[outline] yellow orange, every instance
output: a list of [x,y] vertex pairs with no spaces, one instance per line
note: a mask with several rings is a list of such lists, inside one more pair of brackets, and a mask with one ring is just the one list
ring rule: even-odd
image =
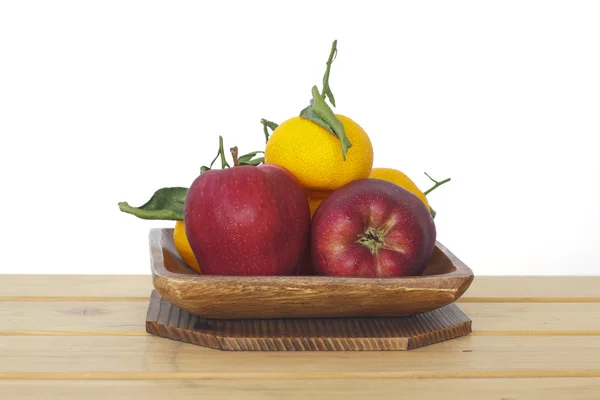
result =
[[184,221],[176,221],[174,229],[173,238],[176,249],[179,254],[189,267],[201,274],[201,269],[197,261],[189,243],[185,230]]
[[368,177],[372,169],[373,157],[373,148],[368,135],[357,123],[345,116],[336,114],[344,127],[345,132],[352,145],[348,150],[344,161],[339,139],[322,127],[311,121],[301,117],[293,117],[280,124],[273,132],[269,139],[265,150],[264,159],[266,164],[276,164],[285,168],[294,174],[306,188],[310,190],[327,191],[334,190],[354,180]]
[[430,209],[428,201],[425,195],[411,179],[407,175],[400,171],[395,169],[385,168],[373,168],[370,174],[369,178],[379,179],[391,182],[396,184],[400,186],[414,194],[421,200],[424,202],[428,209]]
[[309,191],[308,196],[310,211],[311,219],[314,214],[314,213],[323,200],[324,200],[334,191]]

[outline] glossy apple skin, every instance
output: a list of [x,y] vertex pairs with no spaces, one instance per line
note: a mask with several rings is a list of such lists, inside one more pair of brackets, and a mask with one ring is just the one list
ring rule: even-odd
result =
[[196,178],[189,189],[184,206],[184,220],[187,238],[204,274],[209,275],[297,275],[306,248],[310,232],[310,212],[306,191],[290,172],[278,165],[264,165],[257,166],[240,166],[219,170],[209,170]]
[[365,277],[392,277],[421,275],[433,251],[436,241],[436,229],[432,216],[424,203],[413,194],[396,184],[382,180],[368,178],[351,182],[333,192],[330,196],[319,205],[312,219],[311,236],[311,250],[314,269],[318,275]]

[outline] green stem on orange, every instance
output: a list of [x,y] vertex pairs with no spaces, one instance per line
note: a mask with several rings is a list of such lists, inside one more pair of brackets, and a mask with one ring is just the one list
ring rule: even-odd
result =
[[334,107],[336,107],[335,100],[334,96],[329,85],[329,79],[332,62],[337,54],[337,40],[333,40],[332,46],[328,60],[326,64],[327,65],[325,73],[323,79],[323,86],[322,90],[321,95],[324,99],[329,98],[329,100]]
[[278,126],[279,125],[271,121],[265,119],[261,119],[261,121],[260,121],[263,126],[263,130],[265,135],[266,142],[268,142],[270,134],[269,136],[268,128],[272,130],[270,131],[274,131]]
[[452,178],[448,178],[442,181],[438,181],[434,179],[428,174],[425,171],[425,174],[430,180],[434,182],[434,185],[429,189],[424,192],[424,196],[428,194],[440,186],[450,181],[451,179]]
[[340,140],[343,159],[346,160],[347,150],[352,147],[352,144],[346,135],[343,124],[329,106],[326,101],[327,98],[335,108],[336,105],[334,96],[329,85],[329,79],[331,70],[331,66],[337,54],[337,40],[333,40],[331,50],[326,65],[327,65],[325,73],[323,77],[323,84],[322,93],[319,93],[317,86],[313,86],[312,91],[312,98],[309,105],[300,112],[300,116],[317,124],[322,127],[335,136]]

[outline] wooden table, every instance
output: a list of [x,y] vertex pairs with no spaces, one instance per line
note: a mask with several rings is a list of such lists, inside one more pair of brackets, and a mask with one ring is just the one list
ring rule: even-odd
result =
[[600,399],[600,277],[478,277],[458,304],[473,320],[473,335],[406,352],[296,352],[290,353],[222,352],[148,335],[144,327],[149,295],[152,289],[150,276],[78,276],[0,275],[0,399],[101,399],[124,398],[162,399],[235,398],[251,399],[272,398],[352,398],[372,398],[512,400],[523,399]]

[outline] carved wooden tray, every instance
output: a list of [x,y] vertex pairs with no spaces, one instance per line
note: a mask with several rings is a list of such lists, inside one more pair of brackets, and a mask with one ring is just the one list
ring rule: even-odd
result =
[[150,230],[151,267],[154,289],[166,300],[175,306],[190,313],[212,319],[310,318],[391,317],[409,316],[434,310],[450,304],[460,298],[470,285],[474,277],[472,270],[438,242],[423,275],[395,278],[366,278],[311,276],[213,276],[199,274],[187,266],[175,249],[172,236],[174,230],[167,228]]
[[153,290],[148,309],[146,323],[146,331],[153,335],[220,350],[241,351],[357,351],[408,350],[444,341],[471,333],[471,320],[454,304],[447,305],[435,310],[414,316],[385,318],[335,318],[287,319],[239,319],[235,320],[207,319],[189,313],[174,306]]

